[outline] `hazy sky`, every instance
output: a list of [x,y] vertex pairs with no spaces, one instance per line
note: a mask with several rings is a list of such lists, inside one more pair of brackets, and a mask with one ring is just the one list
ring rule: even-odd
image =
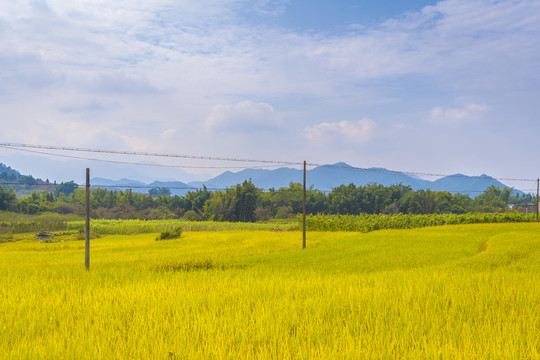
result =
[[[540,174],[536,159],[540,134],[540,1],[536,0],[250,0],[69,0],[1,0],[0,5],[0,141],[113,149],[323,163],[345,162],[358,167],[383,167],[396,170],[448,174],[459,173],[500,177],[537,178]],[[14,155],[13,151],[0,149],[0,161],[25,172],[37,157]],[[50,168],[34,175],[55,179],[66,175]],[[118,173],[98,174],[116,179],[130,171],[118,166]],[[187,169],[191,172],[216,173],[211,169]],[[156,168],[141,170],[151,177]],[[184,164],[182,160],[167,163]]]

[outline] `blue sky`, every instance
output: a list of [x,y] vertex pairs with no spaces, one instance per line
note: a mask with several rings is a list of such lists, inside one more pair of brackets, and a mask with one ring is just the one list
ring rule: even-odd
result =
[[404,1],[386,0],[375,1],[371,0],[337,0],[333,1],[315,0],[299,0],[297,1],[269,1],[263,6],[245,11],[245,19],[252,24],[262,22],[275,26],[282,26],[294,31],[312,31],[337,34],[350,31],[353,26],[359,27],[372,26],[389,19],[400,16],[407,12],[420,10],[426,6],[435,4],[437,1],[419,0]]
[[[3,129],[0,141],[113,149],[324,163],[346,162],[357,167],[376,167],[429,173],[478,175],[485,173],[495,177],[538,178],[540,171],[534,166],[540,111],[540,2],[533,0],[354,1],[290,0],[153,0],[82,1],[42,0],[14,1],[0,5],[0,117]],[[60,180],[75,178],[87,164],[0,149],[0,161],[29,174]],[[89,163],[99,176],[114,178],[129,176],[187,179],[188,175],[172,169],[135,168]],[[199,178],[218,173],[219,169],[187,169]],[[174,165],[209,166],[218,164],[176,161]],[[511,184],[524,189],[530,184]]]

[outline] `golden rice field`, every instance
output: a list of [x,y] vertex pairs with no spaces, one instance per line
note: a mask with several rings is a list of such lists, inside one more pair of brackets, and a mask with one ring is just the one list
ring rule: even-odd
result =
[[155,241],[156,234],[105,236],[91,241],[91,271],[84,270],[84,242],[74,240],[52,243],[25,240],[0,244],[0,358],[13,359],[372,359],[540,359],[540,224],[525,223],[464,225],[405,230],[384,230],[370,233],[320,232],[308,233],[308,248],[301,250],[301,232],[260,231],[184,232],[178,240]]

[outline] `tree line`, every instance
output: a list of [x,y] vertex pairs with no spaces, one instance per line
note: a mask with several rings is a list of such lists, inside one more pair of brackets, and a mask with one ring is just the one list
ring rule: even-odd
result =
[[[95,218],[118,219],[138,218],[145,219],[183,218],[187,220],[206,220],[240,222],[251,222],[264,220],[293,218],[303,211],[303,189],[300,183],[290,183],[289,187],[265,190],[259,189],[250,180],[224,190],[211,191],[206,188],[188,192],[183,196],[172,196],[159,189],[151,191],[147,194],[137,193],[130,190],[109,190],[102,188],[92,188],[90,198],[91,216]],[[410,186],[400,185],[385,186],[377,184],[359,186],[352,184],[338,186],[328,193],[322,192],[310,187],[306,192],[306,210],[308,214],[338,214],[342,215],[375,214],[443,214],[447,213],[460,214],[471,212],[508,212],[508,204],[531,204],[535,201],[531,194],[517,195],[509,188],[502,189],[492,186],[475,198],[461,194],[453,194],[447,191],[413,190]],[[85,189],[72,182],[67,182],[55,186],[53,191],[34,191],[29,196],[18,199],[13,189],[0,187],[0,210],[9,211],[25,214],[37,214],[45,212],[83,215],[85,210]]]

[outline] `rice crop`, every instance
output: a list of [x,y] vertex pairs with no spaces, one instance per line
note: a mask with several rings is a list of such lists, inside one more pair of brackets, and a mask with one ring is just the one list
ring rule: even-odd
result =
[[[298,224],[293,221],[247,223],[241,222],[227,222],[205,221],[185,221],[180,219],[160,220],[121,220],[91,219],[91,230],[97,234],[110,235],[127,235],[147,233],[155,233],[179,228],[186,232],[193,231],[217,231],[240,230],[267,230],[288,231],[298,229]],[[84,221],[72,221],[66,223],[67,229],[79,229],[84,227]]]
[[0,244],[0,357],[10,359],[240,359],[433,359],[538,359],[540,353],[540,225],[533,223],[516,224],[480,224],[369,232],[308,232],[307,249],[301,250],[301,232],[262,231],[184,232],[179,239],[155,242],[155,234],[105,236],[91,241],[91,263],[89,272],[84,270],[84,242],[40,243],[28,240]]

